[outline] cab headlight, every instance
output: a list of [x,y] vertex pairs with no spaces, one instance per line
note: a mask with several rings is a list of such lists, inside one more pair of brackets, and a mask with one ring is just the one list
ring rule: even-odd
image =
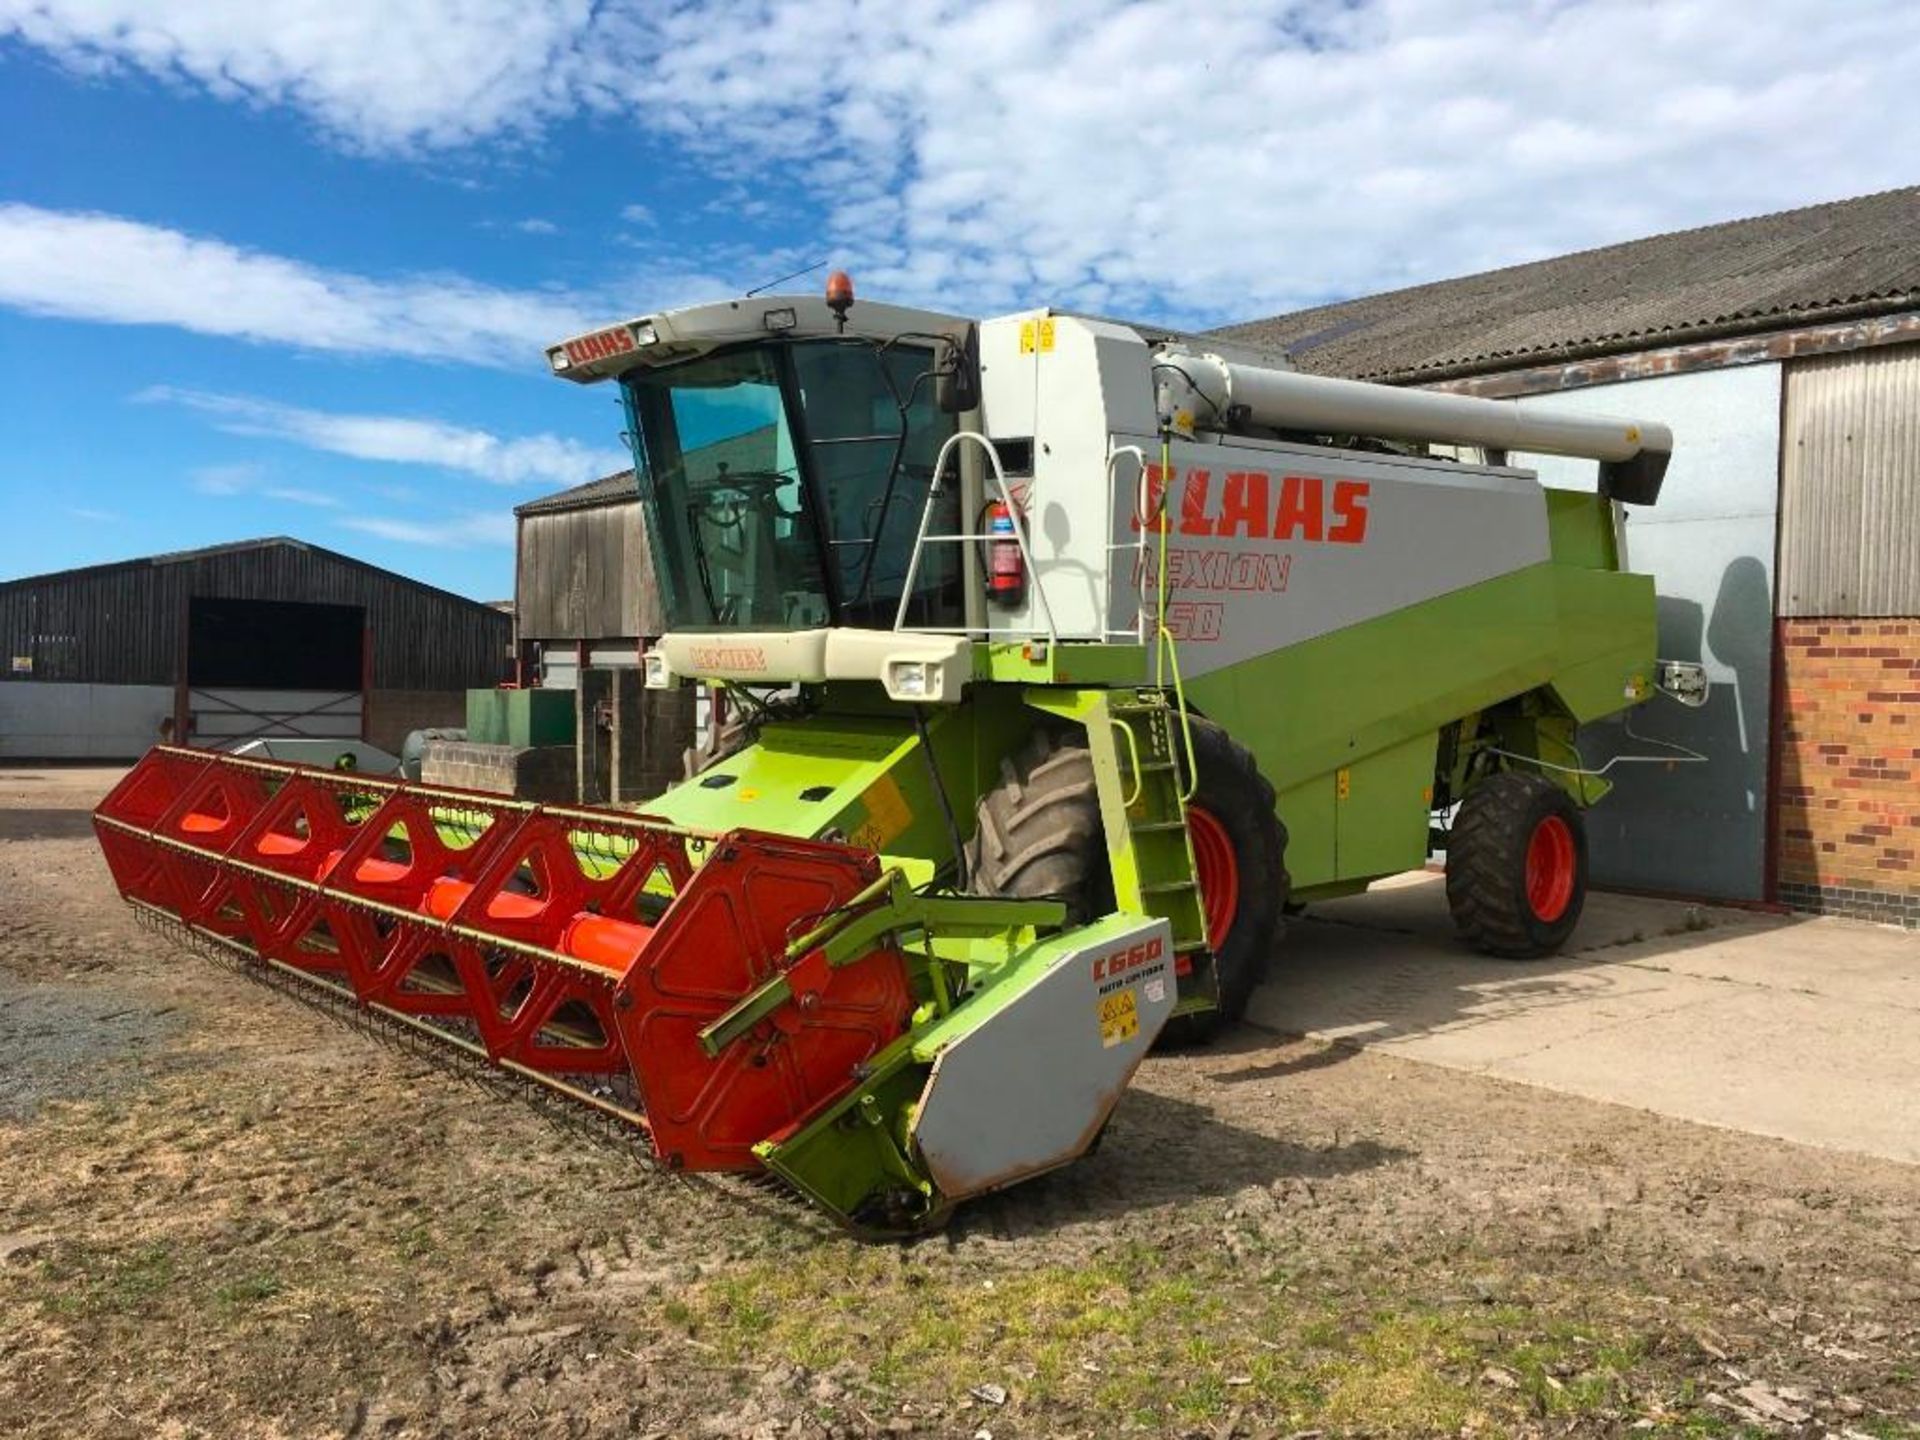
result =
[[928,663],[921,661],[893,661],[888,664],[886,686],[890,696],[897,699],[926,699],[936,697],[938,689],[938,675]]

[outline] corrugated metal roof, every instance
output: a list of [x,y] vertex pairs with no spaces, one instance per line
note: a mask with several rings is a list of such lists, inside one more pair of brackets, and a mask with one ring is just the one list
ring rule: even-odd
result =
[[626,469],[517,506],[514,511],[516,516],[552,513],[600,505],[624,503],[638,499],[634,470]]
[[1920,307],[1920,186],[1685,231],[1226,327],[1221,336],[1283,350],[1306,372],[1388,381],[1429,381]]
[[271,536],[228,542],[202,547],[8,579],[0,579],[0,590],[109,574],[116,571],[189,564],[225,557],[264,551],[286,551],[316,557],[378,577],[387,582],[397,584],[468,607],[487,608],[480,602],[343,553],[287,536]]

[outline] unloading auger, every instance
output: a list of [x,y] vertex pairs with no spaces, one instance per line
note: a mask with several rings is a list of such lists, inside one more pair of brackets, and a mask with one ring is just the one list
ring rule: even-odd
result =
[[[95,821],[118,887],[134,905],[262,973],[298,981],[641,1132],[666,1166],[777,1175],[850,1228],[894,1235],[934,1226],[957,1203],[1063,1164],[1088,1150],[1155,1041],[1195,1042],[1237,1018],[1264,977],[1285,908],[1351,893],[1446,850],[1448,902],[1467,941],[1514,959],[1551,953],[1577,922],[1586,887],[1585,811],[1609,786],[1579,748],[1579,728],[1667,691],[1691,704],[1704,697],[1700,667],[1656,660],[1653,583],[1626,571],[1623,506],[1656,503],[1673,440],[1662,425],[1300,375],[1283,358],[1197,337],[1043,310],[983,321],[863,303],[837,272],[824,295],[746,298],[641,317],[551,347],[554,374],[618,386],[670,632],[644,656],[649,687],[703,683],[746,723],[644,813],[560,807],[166,746],[151,752],[102,803]],[[1592,488],[1546,488],[1509,450],[1597,460]]]

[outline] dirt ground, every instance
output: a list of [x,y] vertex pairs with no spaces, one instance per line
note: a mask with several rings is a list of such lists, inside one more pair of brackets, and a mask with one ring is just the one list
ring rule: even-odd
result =
[[1775,1434],[1920,1437],[1920,1169],[1661,1119],[1638,1111],[1249,1028],[1213,1050],[1149,1060],[1094,1158],[965,1211],[943,1235],[904,1247],[855,1244],[770,1192],[682,1180],[200,959],[139,928],[114,897],[84,817],[111,777],[100,771],[0,772],[0,1431],[25,1436],[1086,1436]]

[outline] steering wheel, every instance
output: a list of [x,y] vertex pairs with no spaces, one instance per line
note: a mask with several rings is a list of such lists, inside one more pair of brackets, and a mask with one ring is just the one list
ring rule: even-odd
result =
[[787,509],[779,503],[779,489],[794,482],[795,477],[771,470],[723,470],[715,476],[689,488],[690,494],[702,501],[729,503],[721,498],[730,490],[740,497],[731,503],[750,506],[769,501],[774,512],[782,518],[795,519],[802,513],[799,509]]

